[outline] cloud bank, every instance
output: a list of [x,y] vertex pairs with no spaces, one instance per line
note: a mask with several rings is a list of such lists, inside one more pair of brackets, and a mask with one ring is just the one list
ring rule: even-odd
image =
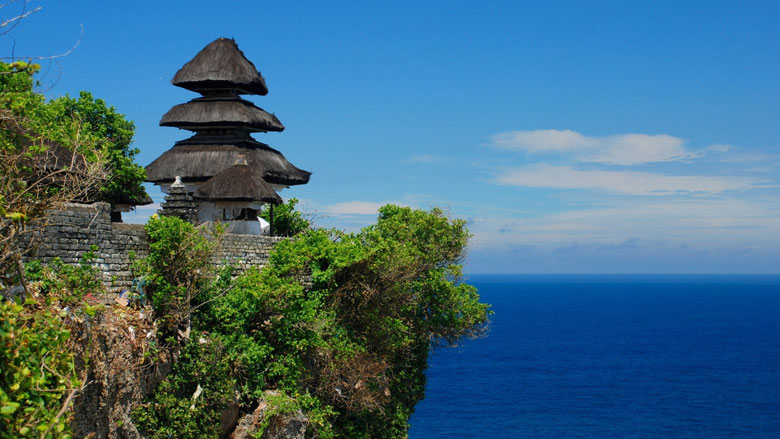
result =
[[579,161],[629,166],[628,165],[686,160],[694,158],[701,154],[686,150],[686,141],[681,138],[664,134],[651,135],[645,134],[620,134],[598,137],[587,136],[571,130],[550,130],[513,131],[503,132],[491,136],[488,146],[501,149],[524,152],[537,155],[554,153],[570,155]]
[[713,194],[729,191],[748,190],[758,187],[767,182],[747,177],[732,177],[677,175],[666,175],[635,171],[587,170],[579,170],[569,166],[556,166],[544,164],[540,164],[520,168],[506,169],[493,180],[500,185],[544,188],[567,189],[586,189],[631,195],[669,195],[686,193]]

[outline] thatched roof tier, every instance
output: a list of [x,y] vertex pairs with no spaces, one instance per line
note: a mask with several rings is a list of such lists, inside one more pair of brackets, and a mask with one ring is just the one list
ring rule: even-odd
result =
[[40,171],[52,172],[64,169],[77,173],[82,172],[89,166],[84,156],[77,152],[65,147],[58,143],[44,139],[43,143],[46,147],[46,151],[38,155],[33,155],[37,161],[33,165]]
[[120,205],[129,205],[133,206],[148,205],[153,203],[152,198],[145,192],[142,194],[138,194],[128,195],[118,200],[114,200],[114,204]]
[[285,127],[276,116],[256,106],[252,102],[236,97],[217,97],[215,98],[198,98],[187,103],[174,106],[161,118],[160,125],[176,127],[193,131],[225,127],[241,127],[251,132],[283,131]]
[[[41,153],[31,153],[31,158],[23,160],[24,164],[35,168],[35,178],[42,178],[47,184],[60,185],[71,175],[89,176],[95,171],[89,168],[97,165],[89,163],[83,154],[68,148],[56,142],[46,139],[41,139],[41,144],[47,148]],[[142,187],[141,193],[125,194],[120,198],[110,200],[115,205],[127,205],[134,206],[151,204],[154,202]],[[78,201],[90,203],[99,200],[98,194],[94,193]],[[24,148],[29,148],[32,143],[28,143]]]
[[176,176],[181,176],[183,181],[206,181],[225,169],[234,165],[241,156],[245,156],[248,165],[261,175],[267,183],[289,186],[308,183],[311,173],[294,166],[278,151],[266,145],[249,138],[234,140],[216,137],[210,139],[206,136],[196,136],[178,143],[146,167],[147,181],[157,183],[173,182]]
[[173,85],[185,88],[205,95],[222,92],[232,92],[240,94],[249,94],[266,95],[268,91],[265,81],[252,62],[248,60],[233,39],[219,38],[205,47],[190,61],[185,64],[175,75],[171,81]]
[[247,164],[239,164],[223,170],[200,186],[192,196],[196,199],[215,201],[253,201],[277,204],[281,204],[282,200],[269,184],[264,181],[262,176]]

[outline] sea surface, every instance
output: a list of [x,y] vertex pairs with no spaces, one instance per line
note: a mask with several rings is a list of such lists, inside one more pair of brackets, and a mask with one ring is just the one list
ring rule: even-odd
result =
[[431,357],[425,399],[419,403],[411,420],[410,439],[461,438],[780,438],[780,276],[677,275],[531,276],[473,276],[467,281],[479,288],[483,300],[492,304],[495,313],[487,338],[462,342],[458,347],[437,349]]

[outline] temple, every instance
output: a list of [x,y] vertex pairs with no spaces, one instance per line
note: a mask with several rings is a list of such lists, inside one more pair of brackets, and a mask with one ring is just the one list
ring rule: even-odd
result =
[[268,233],[256,214],[263,204],[278,204],[282,202],[277,192],[289,186],[309,183],[310,172],[295,167],[278,151],[252,138],[252,133],[281,132],[285,127],[277,118],[240,95],[266,95],[268,91],[265,80],[232,39],[220,38],[205,47],[175,74],[171,84],[199,93],[201,97],[173,107],[161,118],[160,125],[194,131],[193,137],[178,142],[146,167],[147,181],[157,184],[167,196],[160,213],[178,216],[194,223],[216,221],[228,223],[231,233],[254,234]]

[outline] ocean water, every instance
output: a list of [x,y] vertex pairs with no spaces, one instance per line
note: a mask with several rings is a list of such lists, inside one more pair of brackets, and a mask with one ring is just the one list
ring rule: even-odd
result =
[[472,276],[469,282],[478,287],[484,300],[492,304],[495,314],[487,338],[465,341],[457,347],[436,350],[431,357],[425,399],[419,403],[411,420],[410,439],[470,438],[780,438],[780,276]]

